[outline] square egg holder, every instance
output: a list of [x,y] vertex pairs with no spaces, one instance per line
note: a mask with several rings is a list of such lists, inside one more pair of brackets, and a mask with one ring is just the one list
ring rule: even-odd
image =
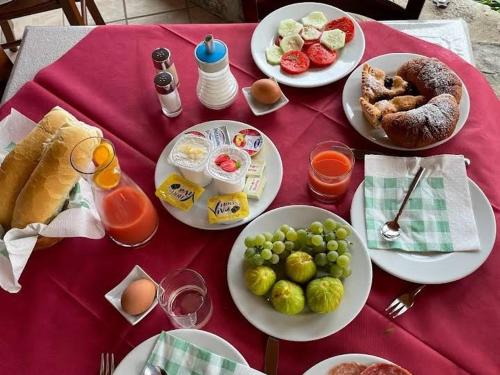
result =
[[118,311],[130,324],[134,326],[138,323],[144,318],[157,306],[158,302],[156,294],[153,302],[149,308],[143,313],[139,315],[131,315],[127,313],[122,309],[121,304],[121,297],[126,288],[134,281],[141,279],[147,279],[154,283],[157,291],[158,289],[158,285],[139,265],[135,265],[128,275],[114,288],[107,293],[105,297]]

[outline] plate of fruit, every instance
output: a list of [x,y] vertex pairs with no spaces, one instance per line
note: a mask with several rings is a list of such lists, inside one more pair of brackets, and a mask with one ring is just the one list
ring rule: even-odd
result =
[[251,52],[255,63],[264,74],[275,79],[282,84],[295,87],[318,87],[332,83],[346,76],[357,66],[363,55],[365,47],[365,41],[362,29],[356,21],[347,13],[339,9],[329,5],[317,3],[297,3],[280,8],[271,13],[260,22],[253,33],[251,43]]
[[352,321],[362,309],[369,295],[372,279],[371,262],[366,248],[357,232],[344,220],[333,213],[318,207],[298,205],[277,208],[258,217],[243,230],[235,241],[228,262],[227,274],[230,293],[237,307],[249,322],[262,331],[277,338],[292,341],[310,341],[328,336],[340,330]]

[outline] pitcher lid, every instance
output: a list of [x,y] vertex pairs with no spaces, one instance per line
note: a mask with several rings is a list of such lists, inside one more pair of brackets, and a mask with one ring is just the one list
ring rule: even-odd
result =
[[227,48],[225,44],[221,41],[213,38],[212,34],[208,34],[202,42],[198,44],[195,50],[195,54],[197,59],[201,62],[206,63],[215,63],[219,61],[225,57],[227,53]]

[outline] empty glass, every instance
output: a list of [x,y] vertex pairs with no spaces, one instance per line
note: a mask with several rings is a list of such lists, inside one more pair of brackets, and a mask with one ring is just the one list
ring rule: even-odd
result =
[[178,328],[192,328],[199,329],[206,325],[212,314],[212,303],[207,291],[206,283],[201,275],[196,271],[189,269],[177,269],[166,275],[159,284],[158,293],[158,302],[165,312],[174,326]]

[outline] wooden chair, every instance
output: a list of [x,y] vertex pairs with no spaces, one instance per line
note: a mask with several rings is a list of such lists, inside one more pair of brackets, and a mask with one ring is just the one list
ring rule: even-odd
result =
[[0,25],[6,39],[7,43],[2,44],[2,48],[9,48],[14,51],[18,49],[17,48],[21,41],[15,39],[14,34],[8,20],[56,9],[62,9],[71,26],[72,25],[87,25],[87,8],[91,15],[97,25],[104,25],[105,23],[94,1],[95,0],[80,0],[81,4],[82,12],[81,14],[76,4],[76,0],[14,0],[6,4],[0,5]]
[[4,91],[12,70],[13,65],[11,61],[8,57],[3,49],[0,49],[0,97],[1,97]]
[[[389,0],[325,0],[320,2],[332,5],[348,12],[351,12],[366,16],[376,20],[392,20],[417,19],[426,0],[408,0],[406,7],[404,8]],[[242,0],[245,22],[257,22],[263,19],[267,15],[273,11],[283,6],[301,1],[277,0]]]

